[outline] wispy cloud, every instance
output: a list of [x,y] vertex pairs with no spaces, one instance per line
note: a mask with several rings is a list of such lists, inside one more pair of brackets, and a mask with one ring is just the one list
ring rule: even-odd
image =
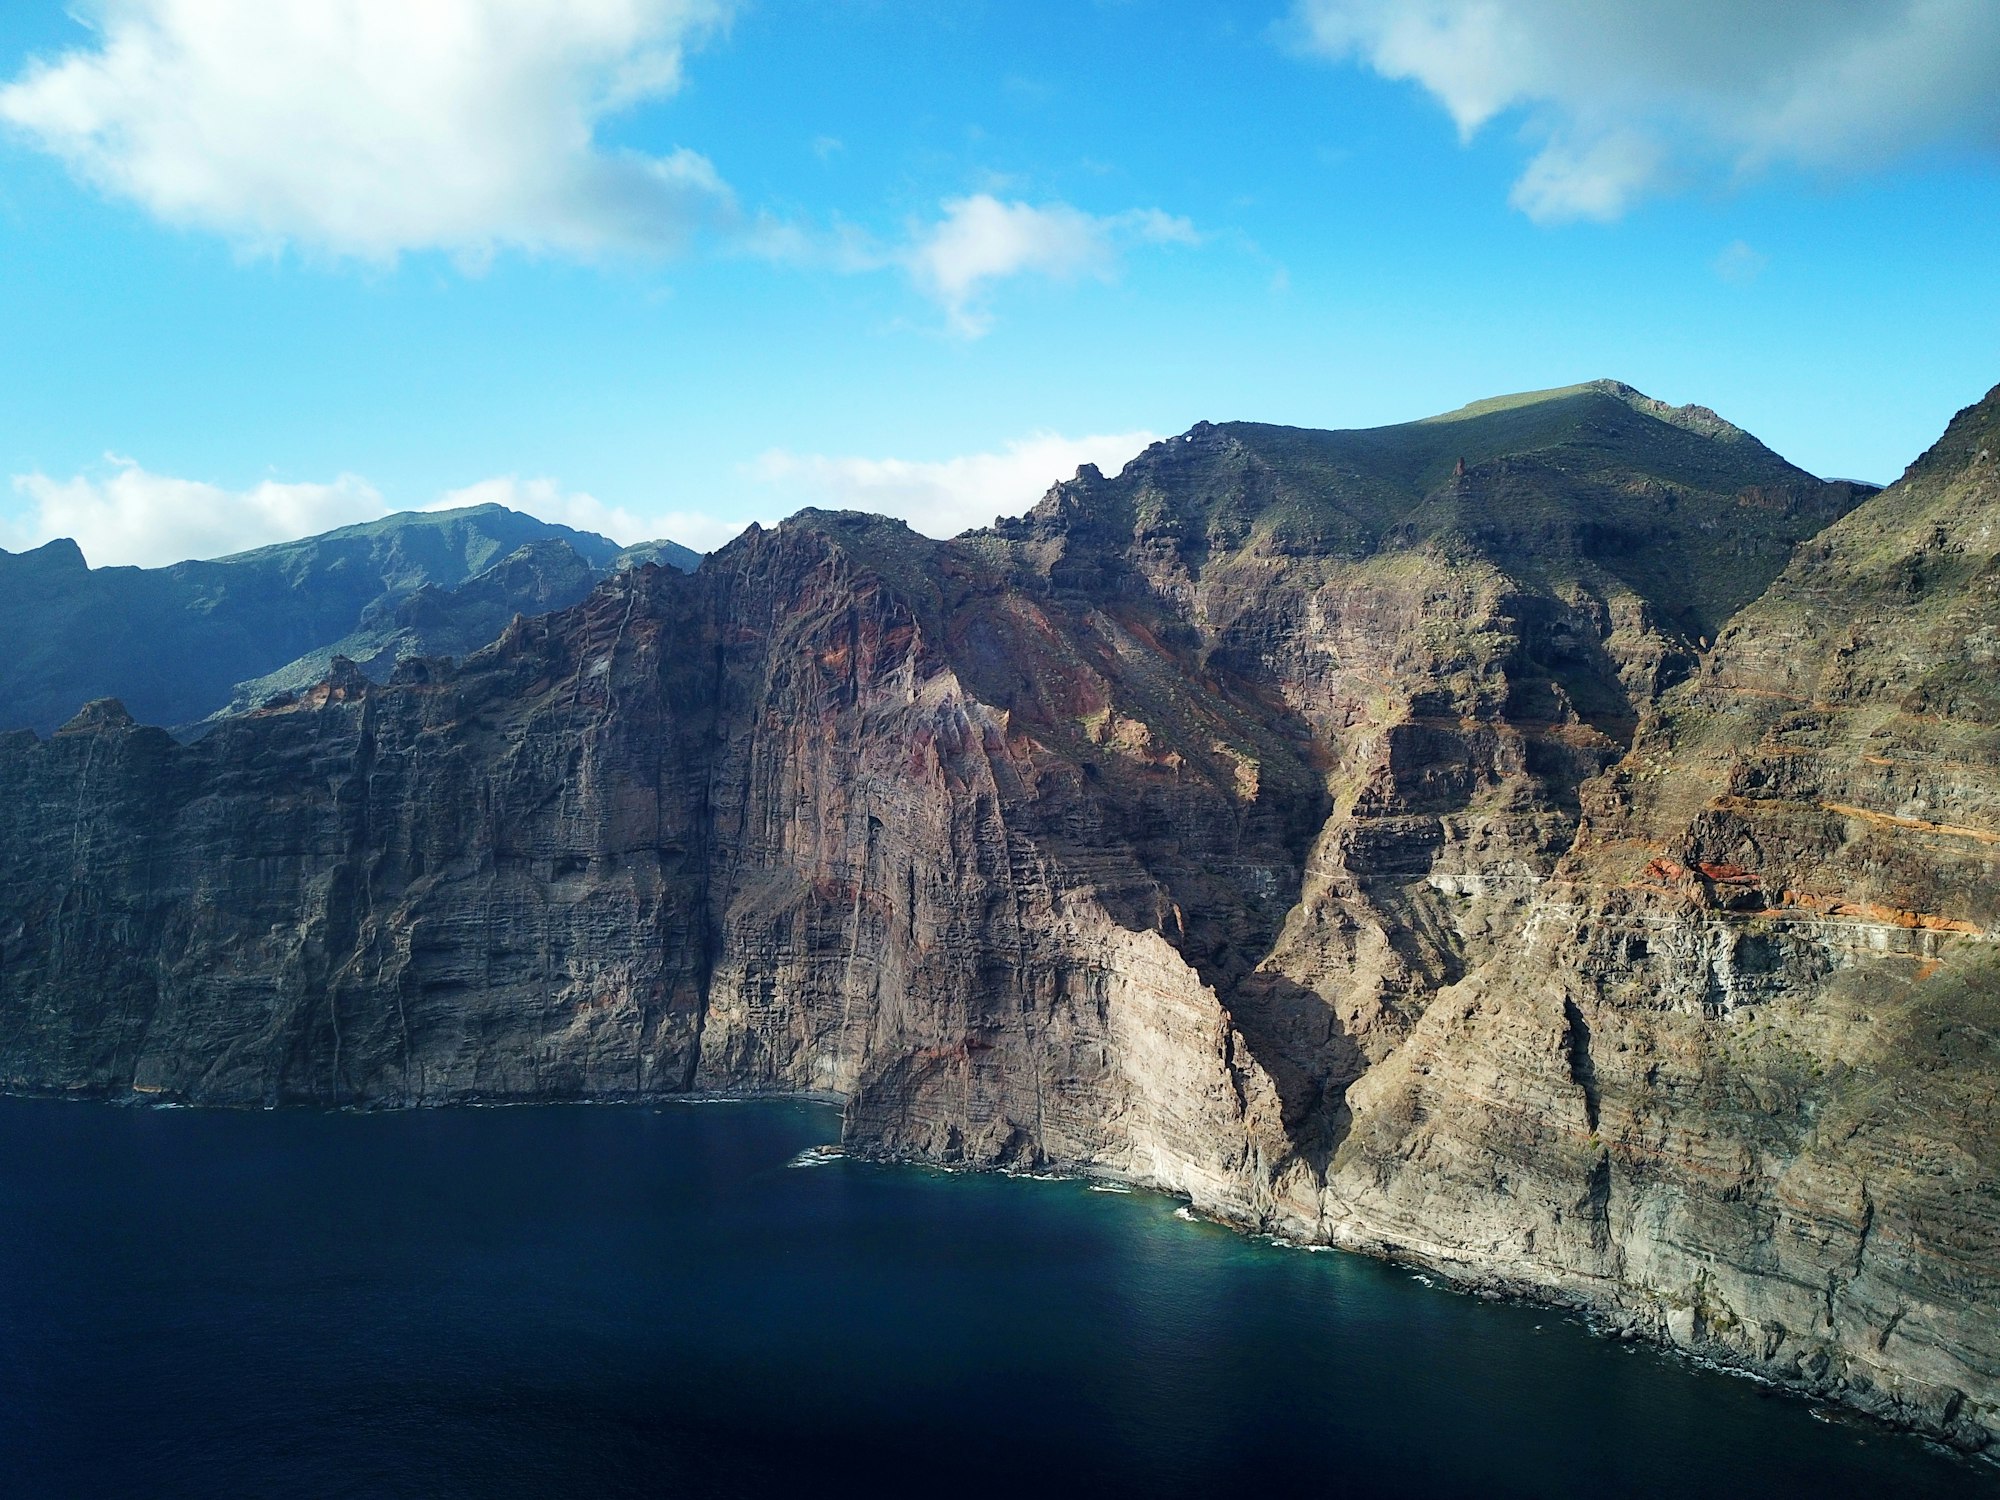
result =
[[1116,279],[1126,254],[1137,245],[1195,245],[1202,239],[1190,220],[1149,207],[1100,216],[1062,202],[1029,203],[982,192],[941,201],[937,219],[912,223],[901,241],[885,241],[848,222],[823,231],[792,221],[762,218],[742,237],[746,251],[764,258],[851,274],[889,270],[902,272],[917,290],[944,310],[949,331],[969,339],[981,337],[994,325],[989,299],[999,284],[1026,276],[1061,281]]
[[1713,269],[1719,278],[1732,284],[1745,285],[1759,278],[1768,263],[1768,257],[1756,250],[1740,238],[1730,243],[1714,258]]
[[106,193],[131,200],[164,221],[218,232],[254,249],[292,244],[331,255],[387,261],[403,251],[440,250],[476,261],[503,247],[578,257],[671,249],[697,227],[729,216],[730,194],[708,159],[685,148],[654,156],[600,146],[595,131],[608,115],[678,90],[685,51],[727,22],[731,0],[101,0],[85,14],[95,42],[35,62],[0,90],[0,120]]
[[1002,449],[932,461],[795,454],[778,449],[765,454],[748,467],[749,476],[771,491],[776,512],[789,512],[805,506],[860,510],[900,518],[925,535],[944,538],[1026,511],[1055,482],[1070,476],[1081,464],[1092,463],[1110,474],[1159,437],[1146,430],[1076,437],[1041,432],[1007,443]]
[[1511,193],[1514,205],[1539,222],[1617,218],[1642,198],[1707,172],[1731,179],[1782,162],[1834,173],[1872,169],[1909,151],[1940,144],[2000,147],[2000,7],[1989,0],[1818,0],[1812,5],[1745,5],[1738,0],[1649,0],[1643,4],[1580,4],[1575,0],[1296,0],[1295,22],[1306,49],[1328,57],[1358,59],[1386,77],[1415,82],[1437,97],[1467,140],[1498,116],[1517,110],[1536,151]]

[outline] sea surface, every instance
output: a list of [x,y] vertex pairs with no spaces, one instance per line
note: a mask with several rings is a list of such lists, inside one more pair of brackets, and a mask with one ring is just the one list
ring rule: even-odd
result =
[[1173,1199],[1052,1182],[798,1158],[838,1134],[830,1109],[790,1103],[488,1109],[390,1114],[234,1113],[0,1100],[0,1495],[157,1497],[882,1495],[1752,1496],[1952,1496],[2000,1494],[2000,1473],[1741,1380],[1597,1338],[1552,1312],[1465,1297],[1367,1259],[1271,1246],[1183,1216]]

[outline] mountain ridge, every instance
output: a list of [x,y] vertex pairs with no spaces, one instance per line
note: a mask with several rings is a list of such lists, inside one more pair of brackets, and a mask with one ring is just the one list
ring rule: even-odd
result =
[[[490,504],[436,512],[404,512],[288,542],[150,569],[125,566],[91,568],[73,539],[59,539],[22,553],[0,552],[0,629],[11,648],[0,661],[0,724],[53,729],[87,699],[118,696],[146,721],[186,727],[248,698],[241,685],[265,678],[298,679],[315,660],[322,667],[334,648],[424,588],[459,589],[530,542],[558,542],[575,558],[574,580],[557,598],[542,580],[518,601],[528,608],[574,603],[598,578],[632,556],[661,556],[683,564],[694,556],[666,542],[632,548]],[[388,645],[386,631],[383,640],[349,650],[372,658]],[[397,645],[421,650],[423,642],[406,629]],[[461,630],[447,633],[459,649],[470,649]]]

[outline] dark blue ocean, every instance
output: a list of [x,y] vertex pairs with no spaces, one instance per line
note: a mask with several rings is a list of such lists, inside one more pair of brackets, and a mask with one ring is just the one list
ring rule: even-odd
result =
[[838,1133],[832,1111],[798,1104],[554,1107],[389,1114],[227,1113],[0,1100],[0,1493],[10,1496],[213,1497],[875,1495],[1723,1496],[2000,1494],[2000,1474],[1750,1384],[1598,1339],[1548,1311],[1477,1301],[1361,1258],[1278,1248],[1178,1217],[1172,1200],[1044,1182],[793,1159]]

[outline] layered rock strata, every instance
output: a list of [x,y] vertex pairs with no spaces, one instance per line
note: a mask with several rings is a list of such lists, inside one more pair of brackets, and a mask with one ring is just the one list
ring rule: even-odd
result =
[[614,577],[572,610],[522,621],[460,664],[413,659],[380,685],[340,661],[323,683],[182,745],[102,702],[51,737],[0,740],[0,1081],[17,1090],[361,1106],[754,1089],[839,1095],[856,1146],[935,1159],[1099,1170],[1178,1191],[1229,1220],[1421,1260],[1461,1278],[1532,1292],[1979,1447],[2000,1428],[2000,1168],[1994,1155],[2000,719],[1991,661],[2000,635],[2000,403],[1990,396],[1889,492],[1817,482],[1714,415],[1601,383],[1359,434],[1204,424],[1108,478],[1086,469],[1021,520],[938,544],[871,517],[813,514],[744,537],[688,577],[652,567]]

